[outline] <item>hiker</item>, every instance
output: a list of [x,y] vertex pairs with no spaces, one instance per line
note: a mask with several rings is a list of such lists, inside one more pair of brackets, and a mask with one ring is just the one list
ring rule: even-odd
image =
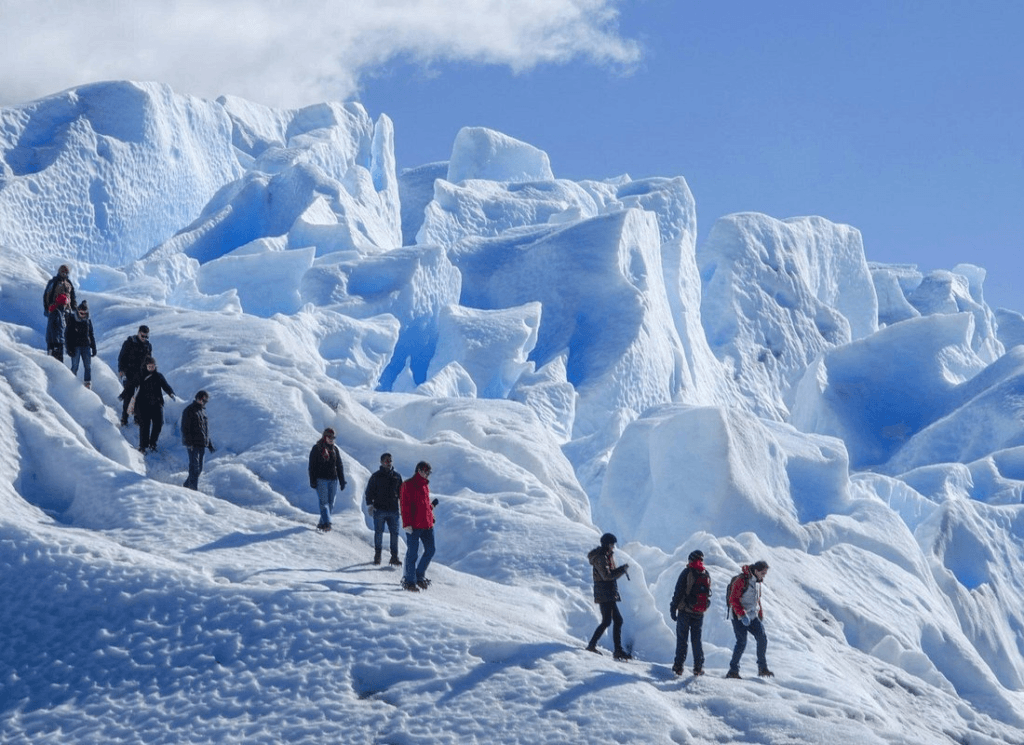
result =
[[65,333],[65,344],[66,350],[71,359],[71,371],[76,377],[80,362],[83,367],[84,386],[91,389],[91,358],[96,356],[96,345],[93,327],[87,301],[83,300],[75,311],[68,315]]
[[317,526],[318,531],[326,532],[332,529],[332,514],[337,490],[344,490],[346,484],[343,465],[339,450],[335,444],[335,429],[328,427],[312,448],[309,455],[308,472],[310,487],[317,491],[320,511],[320,521]]
[[64,294],[59,294],[51,305],[49,311],[46,332],[46,341],[48,354],[63,363],[66,338],[66,329],[70,313],[68,296]]
[[388,527],[390,535],[390,566],[401,566],[402,562],[398,557],[398,539],[400,512],[400,494],[402,483],[402,476],[392,467],[392,457],[390,453],[383,453],[380,458],[380,468],[369,477],[365,490],[365,497],[374,525],[374,554],[373,563],[378,566],[381,562],[381,558],[384,526]]
[[74,285],[69,278],[70,270],[69,265],[61,265],[58,270],[57,274],[49,280],[44,290],[43,299],[44,316],[48,316],[50,311],[51,306],[55,303],[57,296],[63,294],[68,297],[69,304],[72,310],[76,309],[77,305]]
[[134,414],[138,420],[140,429],[139,452],[156,452],[158,439],[163,426],[164,391],[174,400],[176,395],[162,374],[158,372],[155,358],[149,356],[144,359],[142,378],[134,395]]
[[193,401],[183,411],[180,425],[181,429],[182,441],[188,452],[188,476],[182,486],[194,490],[198,490],[198,480],[203,468],[205,453],[208,448],[210,453],[215,452],[215,448],[209,436],[208,421],[205,409],[210,397],[207,391],[201,390],[196,393]]
[[702,645],[702,629],[704,614],[708,607],[711,594],[710,577],[703,563],[704,555],[702,551],[696,550],[689,553],[687,566],[683,569],[678,578],[670,606],[670,616],[676,623],[676,645],[674,661],[672,669],[677,676],[682,674],[687,654],[687,638],[692,643],[694,664],[693,671],[694,676],[703,675],[704,655]]
[[617,543],[617,537],[610,533],[605,533],[600,540],[600,546],[593,549],[588,553],[588,560],[593,567],[594,600],[599,606],[603,618],[595,631],[586,649],[597,654],[601,654],[596,645],[610,624],[613,628],[614,660],[631,660],[632,656],[621,647],[621,632],[623,619],[616,605],[621,599],[617,590],[617,579],[627,572],[629,565],[625,564],[617,568],[614,559],[614,548]]
[[[415,475],[403,483],[400,492],[400,503],[403,526],[407,536],[407,547],[404,577],[402,585],[403,589],[414,592],[427,589],[431,582],[425,575],[435,551],[433,508],[439,503],[437,499],[430,500],[429,485],[429,478],[433,470],[428,462],[422,461],[417,464]],[[417,565],[417,556],[422,542],[423,552]]]
[[117,363],[118,376],[124,387],[119,397],[122,401],[122,409],[121,426],[128,425],[128,411],[130,402],[141,380],[142,368],[146,358],[152,356],[152,346],[148,340],[150,331],[148,326],[142,324],[135,335],[127,337],[120,350]]
[[747,633],[753,634],[756,641],[756,654],[759,676],[770,677],[774,675],[767,665],[766,656],[767,639],[763,623],[763,615],[760,598],[761,594],[761,585],[769,568],[768,563],[762,560],[748,566],[744,565],[740,574],[733,577],[729,584],[727,594],[727,615],[732,621],[736,642],[726,677],[740,679],[739,663],[747,642]]

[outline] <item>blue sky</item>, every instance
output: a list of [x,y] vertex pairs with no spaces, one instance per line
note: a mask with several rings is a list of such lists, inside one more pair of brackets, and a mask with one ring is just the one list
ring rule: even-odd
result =
[[386,112],[396,123],[396,149],[400,168],[446,158],[460,126],[489,126],[545,149],[559,178],[684,176],[696,197],[701,238],[720,215],[750,209],[779,217],[815,214],[860,228],[869,260],[916,264],[924,271],[970,261],[989,270],[985,297],[992,305],[1024,310],[1024,294],[1017,281],[1024,245],[1019,221],[1024,213],[1024,53],[1017,37],[1024,26],[1024,4],[1014,0],[828,3],[806,1],[713,3],[670,0],[297,0],[287,5],[259,0],[94,2],[0,0],[0,22],[9,32],[0,56],[0,105],[20,102],[92,80],[119,78],[168,81],[178,91],[212,97],[228,92],[277,106],[340,98],[360,99],[374,115]]

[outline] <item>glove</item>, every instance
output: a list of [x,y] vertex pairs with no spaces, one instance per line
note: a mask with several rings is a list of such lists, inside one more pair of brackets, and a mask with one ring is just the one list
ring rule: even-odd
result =
[[375,508],[372,504],[368,506],[368,512],[369,516],[373,517],[375,512]]
[[342,481],[339,485],[339,490],[342,491],[346,488],[347,482]]
[[677,621],[678,619],[678,613],[677,609],[674,607],[670,609],[670,617],[672,621]]
[[749,627],[751,620],[749,614],[746,614],[740,618],[741,623],[745,626]]
[[209,442],[207,447],[210,453],[214,453],[216,450],[212,442]]
[[413,532],[413,528],[410,526],[406,526],[403,528],[406,533],[410,534]]
[[317,483],[315,481],[311,480],[310,483],[310,487],[314,489],[318,488],[317,487]]
[[438,505],[439,501],[436,497],[435,499],[433,499],[431,503],[432,507],[436,507]]
[[95,348],[92,348],[90,351],[90,357],[95,357],[97,354],[97,352]]

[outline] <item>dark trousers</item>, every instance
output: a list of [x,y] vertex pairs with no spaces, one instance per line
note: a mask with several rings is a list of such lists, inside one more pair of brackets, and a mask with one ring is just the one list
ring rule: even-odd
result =
[[687,646],[688,638],[692,645],[694,654],[693,659],[695,668],[703,668],[704,656],[702,645],[702,636],[703,614],[692,614],[679,611],[676,623],[676,648],[674,662],[675,667],[680,668],[684,665],[687,655]]
[[739,663],[746,646],[748,633],[754,636],[756,641],[756,656],[759,671],[767,668],[766,657],[767,638],[762,622],[758,619],[751,620],[750,625],[746,627],[739,619],[733,619],[732,623],[736,641],[729,669],[732,672],[739,673]]
[[388,528],[390,536],[390,551],[393,556],[397,556],[398,550],[398,538],[400,515],[399,511],[384,511],[378,508],[374,510],[373,520],[374,524],[374,547],[376,552],[380,553],[382,549],[383,533],[386,524]]
[[[128,408],[132,397],[135,393],[138,387],[139,383],[137,379],[125,377],[123,390],[121,395],[122,401],[122,421],[127,421],[128,417]],[[137,412],[135,417],[138,418]]]
[[621,649],[621,631],[623,623],[623,618],[618,610],[616,602],[607,602],[598,604],[602,615],[601,622],[596,629],[589,643],[588,647],[595,647],[609,625],[612,625],[614,646],[615,650]]
[[204,459],[206,448],[202,447],[187,447],[189,461],[188,464],[188,476],[184,484],[185,487],[196,491],[198,487],[198,480],[203,468]]
[[140,435],[140,449],[145,449],[151,447],[155,448],[163,426],[163,412],[160,407],[155,411],[144,410],[140,412],[136,409],[136,415],[139,421]]

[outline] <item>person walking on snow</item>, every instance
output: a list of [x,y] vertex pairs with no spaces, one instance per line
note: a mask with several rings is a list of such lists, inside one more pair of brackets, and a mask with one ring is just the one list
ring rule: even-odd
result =
[[[400,500],[402,520],[407,537],[407,548],[404,577],[402,585],[403,589],[414,592],[427,589],[431,583],[426,577],[426,571],[435,552],[434,527],[434,514],[433,509],[438,503],[437,499],[430,500],[429,485],[429,478],[433,470],[428,462],[422,461],[416,465],[416,474],[401,485]],[[417,564],[417,556],[422,542],[423,552]]]
[[730,581],[727,593],[727,616],[731,619],[736,641],[726,678],[740,679],[739,663],[746,646],[748,633],[755,637],[758,674],[763,677],[774,677],[767,665],[766,658],[767,638],[763,623],[763,614],[761,606],[761,585],[769,568],[766,561],[758,561],[751,565],[742,567],[741,574],[737,575]]
[[209,394],[204,390],[200,390],[195,395],[193,402],[184,409],[180,423],[182,437],[182,441],[188,452],[188,477],[182,486],[194,490],[198,490],[198,480],[203,468],[205,452],[208,448],[210,453],[215,452],[215,448],[209,436],[208,420],[205,408],[209,400]]
[[400,510],[400,494],[402,483],[402,476],[392,468],[392,457],[390,453],[381,454],[379,469],[369,477],[365,491],[365,496],[374,525],[374,556],[373,563],[378,566],[381,562],[381,558],[384,526],[387,525],[390,535],[390,566],[401,566],[402,562],[398,557],[398,541]]
[[65,336],[65,344],[67,353],[72,358],[71,369],[72,373],[77,376],[78,367],[81,362],[84,369],[84,384],[86,388],[91,388],[91,358],[96,356],[96,344],[87,301],[83,299],[76,311],[68,315]]
[[142,324],[135,335],[127,337],[120,350],[117,362],[118,376],[122,383],[123,389],[119,397],[122,401],[122,409],[121,426],[128,425],[128,410],[131,400],[137,389],[142,377],[144,361],[152,355],[152,346],[148,340],[150,331],[148,326]]
[[614,548],[618,540],[612,533],[605,533],[600,540],[600,545],[588,552],[588,560],[593,568],[594,600],[599,606],[602,616],[601,623],[597,626],[587,647],[588,651],[601,654],[596,645],[610,624],[613,628],[614,660],[630,660],[632,656],[621,647],[621,633],[623,619],[616,605],[621,599],[617,590],[617,579],[628,572],[628,563],[616,568],[614,557]]
[[332,529],[332,514],[337,491],[344,490],[346,484],[343,464],[339,450],[335,444],[335,429],[328,427],[312,448],[309,455],[308,472],[310,487],[317,491],[320,513],[320,521],[317,526],[318,531],[326,532]]
[[168,394],[172,400],[176,400],[174,392],[162,374],[158,372],[156,360],[150,356],[145,359],[143,368],[142,379],[134,396],[134,414],[139,422],[140,434],[139,451],[144,453],[148,451],[153,452],[157,451],[157,444],[163,425],[164,391]]
[[46,341],[48,354],[61,362],[64,362],[64,352],[66,340],[66,331],[70,313],[68,296],[64,294],[59,294],[50,307],[46,331]]
[[682,674],[687,654],[687,638],[689,637],[693,647],[694,675],[703,675],[704,655],[702,645],[702,629],[704,614],[708,607],[711,594],[710,577],[703,564],[704,555],[702,551],[696,550],[689,554],[687,565],[678,577],[670,607],[670,616],[676,623],[676,644],[673,671],[677,676]]
[[72,310],[77,308],[75,289],[73,284],[69,278],[70,268],[66,265],[61,265],[58,270],[57,274],[49,280],[44,290],[43,303],[44,315],[49,315],[50,308],[55,303],[57,296],[63,294],[67,296]]

